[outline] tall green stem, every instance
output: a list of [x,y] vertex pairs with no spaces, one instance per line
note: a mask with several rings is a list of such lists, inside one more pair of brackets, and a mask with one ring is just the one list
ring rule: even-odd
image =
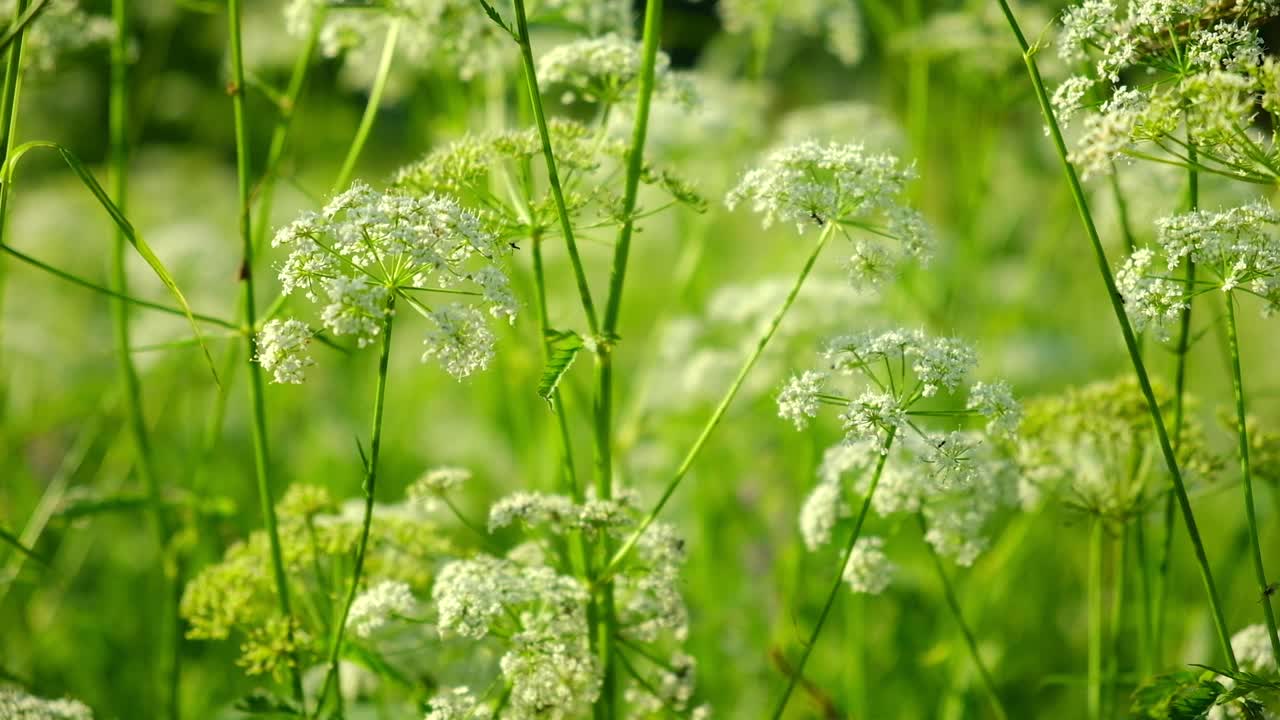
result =
[[538,130],[552,194],[562,234],[564,238],[590,332],[593,336],[599,333],[598,318],[576,242],[571,220],[564,197],[538,83],[524,4],[524,0],[514,0],[518,44],[520,49],[522,65],[531,107]]
[[866,495],[843,553],[841,562],[818,619],[802,652],[801,656],[789,678],[788,683],[771,716],[772,720],[780,720],[797,683],[802,676],[804,669],[843,584],[846,570],[870,507],[895,437],[896,428],[890,428],[881,449]]
[[345,189],[349,184],[356,165],[366,143],[377,116],[393,63],[398,38],[402,23],[398,19],[392,21],[389,25],[379,63],[366,105],[358,128],[333,186],[333,190],[335,194]]
[[282,100],[273,130],[266,159],[257,189],[258,216],[253,235],[255,249],[260,251],[270,227],[275,188],[280,165],[284,156],[297,108],[319,45],[319,37],[323,24],[324,11],[322,7],[313,14],[312,26],[302,50],[296,58],[285,93]]
[[1120,674],[1120,666],[1123,637],[1126,581],[1128,562],[1128,538],[1129,524],[1125,523],[1112,544],[1113,560],[1110,615],[1108,620],[1109,632],[1109,648],[1104,680],[1104,697],[1103,716],[1111,716]]
[[[365,498],[361,530],[357,544],[352,576],[341,612],[333,629],[327,660],[328,669],[317,702],[316,712],[318,717],[331,688],[338,677],[340,654],[349,612],[358,592],[364,565],[374,508],[377,473],[382,437],[383,418],[395,307],[394,293],[387,304],[382,330],[382,339],[372,423],[370,446],[363,487]],[[337,700],[341,716],[341,692],[337,692]]]
[[[117,360],[127,422],[135,453],[135,469],[147,493],[149,513],[156,544],[161,581],[161,649],[156,667],[160,680],[155,686],[163,716],[175,720],[178,716],[179,630],[176,567],[168,561],[168,528],[159,481],[155,472],[151,442],[144,415],[141,384],[131,353],[130,307],[122,298],[114,298],[112,304]],[[110,187],[111,198],[122,213],[126,211],[129,155],[128,94],[128,69],[129,17],[127,0],[112,0],[112,13],[115,31],[111,46],[110,94],[109,103]],[[122,296],[128,293],[126,270],[127,239],[118,227],[113,235],[111,288]]]
[[1267,578],[1262,555],[1255,506],[1251,468],[1246,406],[1233,295],[1228,293],[1226,299],[1226,326],[1231,365],[1236,417],[1239,459],[1245,503],[1245,510],[1251,544],[1253,564],[1261,595],[1260,601],[1270,642],[1276,662],[1280,665],[1280,637],[1277,633],[1277,627],[1270,596],[1266,591],[1270,584]]
[[1087,589],[1088,627],[1087,676],[1087,715],[1090,720],[1098,720],[1101,716],[1102,678],[1103,612],[1103,539],[1105,527],[1101,517],[1094,517],[1091,524],[1088,553],[1088,585]]
[[1128,318],[1082,186],[1068,155],[1068,151],[1037,65],[1034,51],[1028,43],[1006,0],[997,0],[1021,49],[1026,69],[1074,200],[1094,253],[1097,265],[1143,395],[1147,403],[1161,451],[1169,472],[1170,479],[1197,561],[1221,648],[1230,668],[1235,671],[1238,667],[1230,642],[1230,635],[1207,556],[1187,493],[1180,468],[1131,325]]
[[[13,149],[17,123],[18,101],[21,85],[21,63],[25,32],[25,28],[19,30],[6,52],[6,66],[3,90],[0,94],[0,167],[4,166]],[[3,240],[7,218],[8,199],[11,189],[7,181],[0,185],[0,246],[5,245]],[[3,316],[6,272],[6,263],[0,263],[0,320]],[[17,0],[14,5],[13,23],[17,24],[27,8],[28,0]],[[0,409],[7,406],[7,382],[0,382]],[[0,423],[0,452],[7,452],[7,439],[3,430],[8,423]],[[3,356],[0,354],[0,379],[3,379]],[[0,325],[0,341],[3,341],[3,325]]]
[[695,441],[685,455],[659,499],[637,528],[614,555],[603,573],[606,577],[611,575],[634,547],[643,533],[658,516],[691,468],[694,462],[717,427],[767,346],[801,290],[821,252],[834,230],[834,223],[830,223],[824,228],[790,291],[749,354],[729,387],[704,425]]
[[[1188,299],[1180,314],[1179,330],[1176,348],[1174,403],[1173,445],[1175,452],[1180,452],[1185,421],[1185,392],[1190,344],[1192,315],[1196,278],[1196,263],[1189,255],[1185,260],[1183,293]],[[1168,576],[1173,533],[1174,497],[1167,494],[1165,500],[1165,533],[1161,551],[1155,606],[1155,619],[1154,650],[1157,663],[1162,655],[1163,633],[1159,632],[1163,625],[1167,603]],[[1188,212],[1197,210],[1199,206],[1199,175],[1194,166],[1197,156],[1196,146],[1188,138],[1187,153],[1192,167],[1188,168],[1186,203]]]
[[[965,620],[961,606],[951,580],[947,574],[941,558],[931,544],[925,541],[936,572],[942,585],[946,602],[962,634],[971,659],[977,669],[994,715],[1001,720],[1007,720],[1008,715],[1000,698],[992,675],[981,657],[974,633]],[[923,538],[927,533],[927,523],[922,513],[918,513],[917,517]]]
[[[254,281],[252,269],[254,252],[251,216],[251,172],[247,121],[244,100],[245,79],[241,35],[242,0],[228,0],[229,39],[232,82],[230,90],[232,98],[236,151],[239,210],[239,227],[242,255],[240,271],[242,325],[247,337],[248,349],[245,359],[249,376],[248,389],[251,410],[255,473],[262,514],[270,545],[273,574],[280,611],[286,620],[292,622],[292,613],[269,473],[269,451],[262,371],[258,363],[255,330],[257,325]],[[289,671],[294,698],[300,705],[304,699],[300,669],[295,661]],[[292,628],[289,640],[292,645]]]

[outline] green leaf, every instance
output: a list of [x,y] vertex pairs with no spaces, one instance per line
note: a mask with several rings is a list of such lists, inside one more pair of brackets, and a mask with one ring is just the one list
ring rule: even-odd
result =
[[548,359],[537,389],[538,395],[550,404],[552,396],[584,345],[580,336],[572,331],[564,331],[548,330],[546,338],[548,345]]
[[217,371],[210,351],[202,336],[197,320],[184,295],[167,269],[142,238],[88,169],[72,152],[59,144],[47,141],[32,141],[24,144],[15,149],[4,169],[4,181],[11,188],[16,164],[29,152],[36,149],[50,149],[56,151],[107,212],[117,227],[131,245],[146,262],[175,299],[185,315],[204,354],[207,364],[216,384],[220,385]]
[[1154,720],[1204,720],[1226,689],[1222,684],[1215,680],[1213,672],[1180,671],[1156,676],[1146,680],[1134,691],[1130,711],[1133,717]]
[[502,17],[490,3],[485,0],[478,0],[485,12],[491,20],[505,31],[514,39],[518,39],[515,32],[510,28]]
[[48,565],[47,561],[33,550],[25,546],[18,537],[0,527],[0,540],[11,546],[24,555],[44,565]]

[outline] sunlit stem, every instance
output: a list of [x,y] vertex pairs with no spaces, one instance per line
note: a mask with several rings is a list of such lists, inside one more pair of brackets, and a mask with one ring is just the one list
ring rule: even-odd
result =
[[751,371],[760,358],[800,292],[813,267],[834,230],[834,223],[828,223],[824,228],[789,293],[770,321],[692,445],[685,455],[656,504],[615,554],[603,573],[604,578],[610,576],[636,545],[640,537],[649,526],[656,519],[690,470],[709,439],[721,421],[742,387]]
[[789,678],[788,683],[771,716],[772,720],[780,720],[797,683],[803,675],[804,668],[810,656],[845,580],[844,576],[862,529],[895,437],[896,428],[890,428],[887,434],[869,484],[866,495],[843,553],[841,561],[818,619],[802,652],[801,656]]
[[391,22],[388,28],[380,60],[361,121],[333,186],[333,193],[337,193],[347,188],[351,180],[355,167],[364,148],[377,116],[392,67],[398,38],[402,23],[397,19]]
[[[288,585],[279,535],[269,469],[269,451],[262,370],[257,361],[256,339],[253,334],[256,323],[255,291],[252,264],[254,253],[251,217],[251,191],[248,128],[244,102],[245,76],[241,37],[242,0],[228,0],[227,10],[229,29],[230,61],[232,80],[229,90],[232,98],[237,165],[237,183],[239,206],[238,226],[241,241],[240,308],[248,349],[244,359],[247,365],[255,473],[261,510],[269,541],[273,575],[280,612],[288,621],[293,622]],[[294,699],[300,706],[304,701],[300,670],[295,658],[289,673]],[[292,645],[292,628],[288,638]]]
[[[997,691],[994,679],[981,656],[974,633],[965,619],[962,608],[952,582],[947,574],[941,558],[934,547],[926,539],[925,544],[929,552],[936,573],[943,587],[944,597],[965,642],[970,658],[978,672],[993,713],[1000,720],[1007,720],[1008,715]],[[923,538],[927,535],[927,523],[922,513],[916,513]]]
[[1169,473],[1170,481],[1194,551],[1221,649],[1230,669],[1235,671],[1238,667],[1230,641],[1230,634],[1209,563],[1184,483],[1181,470],[1134,334],[1128,318],[1083,189],[1074,167],[1068,158],[1068,151],[1035,59],[1035,51],[1028,43],[1007,1],[997,0],[1019,45],[1027,72],[1085,230],[1091,245],[1100,274],[1151,417],[1162,455]]
[[1263,611],[1268,636],[1276,662],[1280,665],[1280,641],[1270,595],[1266,590],[1270,587],[1263,561],[1254,498],[1247,419],[1246,404],[1241,366],[1239,344],[1233,294],[1228,293],[1226,300],[1226,327],[1231,364],[1236,416],[1236,425],[1239,459],[1247,522],[1251,545],[1251,557],[1261,597],[1260,601]]
[[[386,306],[381,335],[381,350],[375,394],[369,451],[362,489],[365,498],[360,535],[357,543],[352,575],[341,611],[333,628],[327,659],[328,668],[317,702],[317,717],[338,678],[340,655],[350,609],[360,588],[373,516],[379,456],[382,442],[383,419],[395,307],[396,294],[392,294]],[[335,695],[341,717],[342,694],[339,690]]]

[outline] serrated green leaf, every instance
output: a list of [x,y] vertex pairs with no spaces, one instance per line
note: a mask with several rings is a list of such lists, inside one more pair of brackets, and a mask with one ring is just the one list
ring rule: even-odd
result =
[[1213,678],[1213,674],[1191,671],[1181,671],[1156,676],[1143,682],[1133,693],[1130,711],[1133,717],[1154,720],[1204,720],[1227,688]]
[[517,38],[515,32],[510,28],[502,17],[490,3],[485,0],[477,0],[483,8],[487,16],[496,24],[509,34],[513,39]]
[[11,185],[17,164],[28,152],[38,149],[50,149],[56,151],[68,166],[106,211],[125,238],[149,266],[175,299],[187,319],[204,354],[207,364],[216,384],[221,385],[210,350],[204,340],[195,316],[184,295],[167,269],[136,231],[118,207],[79,158],[67,148],[51,141],[33,141],[23,144],[14,150],[4,169],[4,182]]
[[577,333],[570,331],[552,331],[547,332],[548,359],[540,380],[537,391],[539,396],[550,405],[552,397],[563,378],[584,346],[582,339]]

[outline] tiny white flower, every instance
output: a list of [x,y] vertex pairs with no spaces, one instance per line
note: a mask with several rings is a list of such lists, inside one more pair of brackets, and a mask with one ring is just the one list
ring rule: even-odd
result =
[[383,581],[360,594],[352,601],[346,625],[359,637],[368,637],[394,617],[408,615],[416,607],[416,602],[408,585],[397,581]]

